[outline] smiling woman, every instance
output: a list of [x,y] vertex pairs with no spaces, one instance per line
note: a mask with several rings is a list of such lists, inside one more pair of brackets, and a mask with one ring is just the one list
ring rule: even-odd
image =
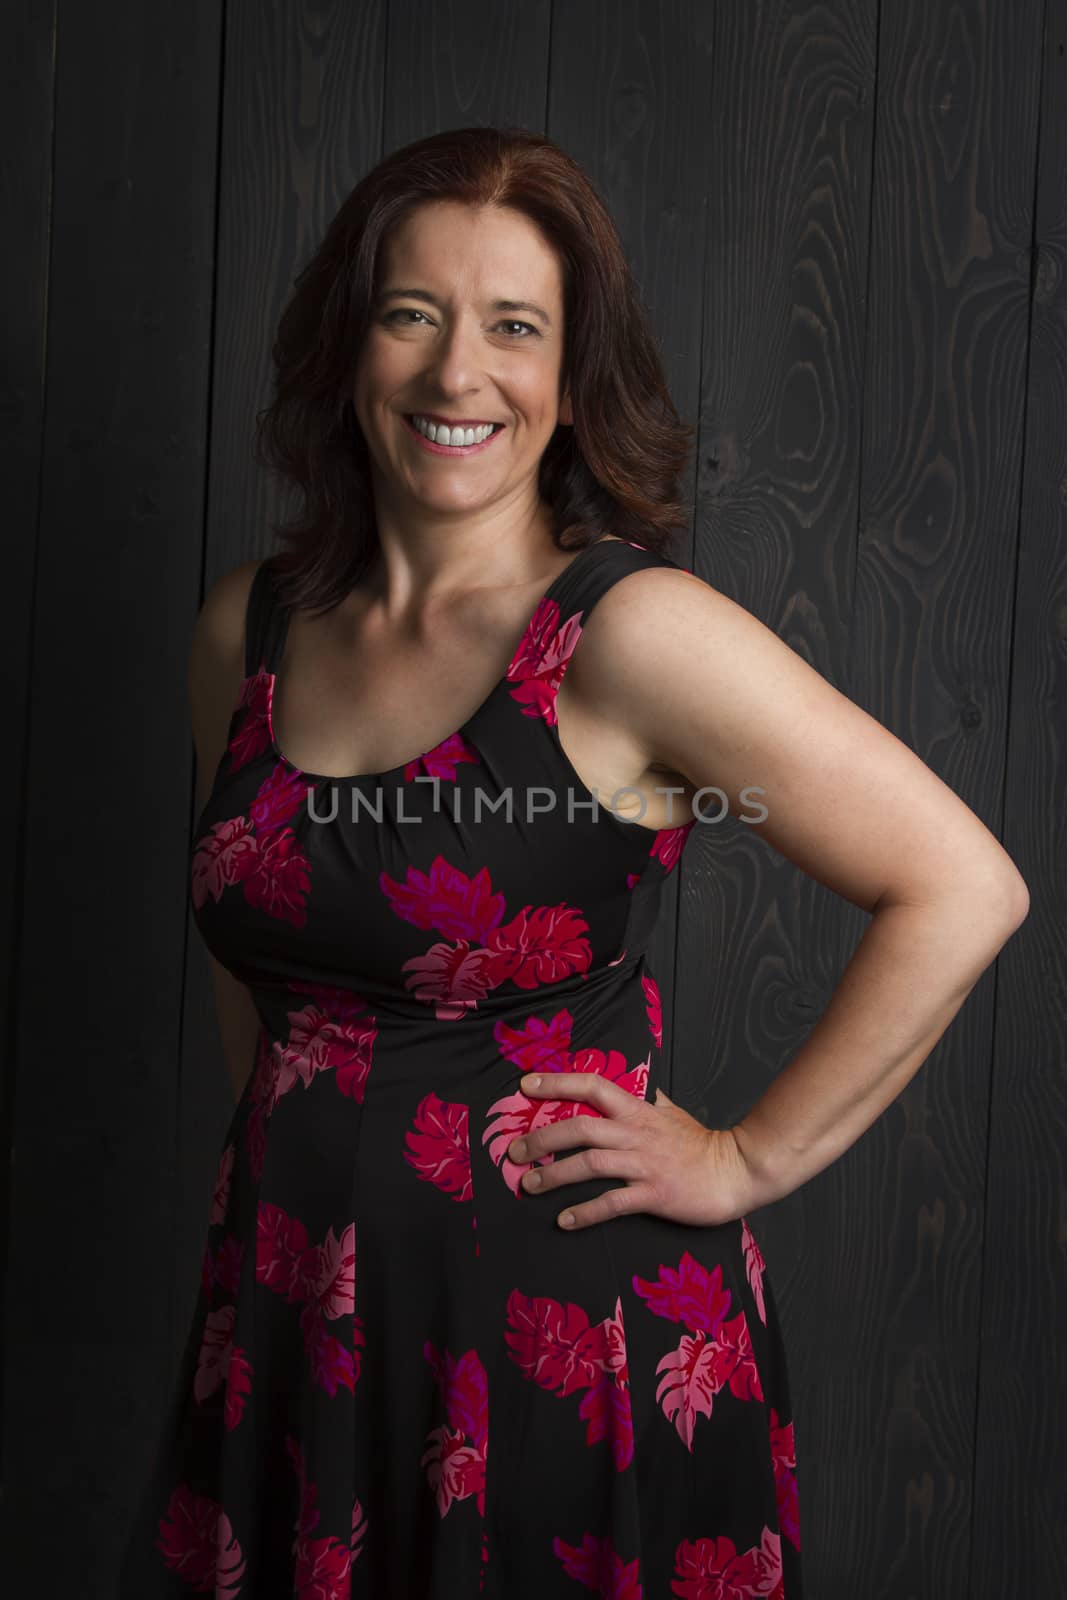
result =
[[[199,778],[189,877],[193,913],[210,955],[238,1102],[219,1150],[201,1284],[165,1431],[126,1552],[120,1600],[213,1592],[233,1600],[430,1600],[741,1594],[803,1600],[796,1441],[776,1298],[747,1213],[795,1189],[846,1149],[905,1086],[1027,909],[1026,885],[989,831],[917,757],[744,610],[667,554],[686,443],[617,233],[587,177],[555,144],[525,133],[465,128],[404,148],[368,175],[343,205],[280,320],[274,401],[260,421],[264,455],[304,493],[303,511],[281,532],[288,549],[225,574],[208,594],[194,629],[188,681]],[[648,953],[664,888],[710,795],[746,815],[751,783],[765,842],[872,918],[824,1016],[763,1097],[735,1127],[705,1127],[662,1092],[669,1023]]]
[[[282,532],[288,551],[228,572],[209,593],[194,631],[189,685],[199,776],[190,881],[193,914],[211,956],[238,1102],[219,1151],[201,1288],[158,1457],[127,1548],[120,1600],[202,1593],[271,1600],[314,1593],[326,1600],[550,1600],[585,1591],[644,1597],[732,1590],[802,1600],[796,1461],[785,1359],[772,1288],[745,1210],[760,1200],[731,1133],[702,1126],[662,1093],[668,1022],[647,953],[663,891],[695,822],[669,812],[662,788],[683,794],[677,660],[652,647],[690,578],[666,552],[689,431],[676,416],[617,232],[586,176],[556,145],[529,134],[468,128],[399,150],[357,186],[298,282],[275,341],[276,395],[260,423],[265,457],[304,492],[303,511]],[[656,686],[622,704],[610,680],[629,684],[644,659]],[[662,703],[669,749],[658,750],[649,699]],[[700,621],[688,610],[678,628],[691,641]]]
[[[280,596],[285,604],[320,612],[343,600],[374,564],[383,543],[381,490],[396,467],[404,418],[417,414],[442,424],[492,422],[502,427],[508,459],[492,468],[523,493],[511,508],[510,528],[541,508],[538,547],[576,550],[607,532],[663,554],[690,516],[677,487],[695,430],[679,416],[668,391],[653,330],[612,219],[584,172],[553,142],[515,130],[466,129],[434,136],[398,151],[365,176],[340,208],[316,254],[299,276],[274,340],[275,395],[258,420],[259,459],[301,492],[302,507],[278,532],[287,550],[274,561]],[[435,457],[413,451],[400,468],[401,476]],[[454,510],[461,513],[464,490],[453,480]]]

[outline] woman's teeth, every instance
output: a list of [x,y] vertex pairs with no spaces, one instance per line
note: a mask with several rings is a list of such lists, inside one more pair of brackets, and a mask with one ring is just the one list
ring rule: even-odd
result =
[[415,429],[437,445],[463,447],[482,442],[493,432],[496,425],[490,424],[474,428],[455,427],[450,429],[448,425],[434,423],[414,414],[410,419]]

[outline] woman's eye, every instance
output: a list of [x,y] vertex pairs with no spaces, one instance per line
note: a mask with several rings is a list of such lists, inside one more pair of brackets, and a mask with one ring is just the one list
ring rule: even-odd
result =
[[[398,308],[387,313],[384,320],[388,322],[397,317],[417,317],[424,318],[424,313],[413,308]],[[496,325],[509,327],[526,329],[528,333],[537,336],[539,331],[534,327],[526,322],[510,319],[506,319]],[[408,326],[417,325],[408,322]]]

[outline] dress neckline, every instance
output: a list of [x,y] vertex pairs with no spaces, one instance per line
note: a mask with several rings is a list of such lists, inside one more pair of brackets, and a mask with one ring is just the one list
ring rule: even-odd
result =
[[300,768],[285,755],[276,739],[273,716],[274,689],[277,679],[276,667],[283,655],[289,627],[290,609],[283,607],[273,655],[274,670],[269,672],[270,690],[267,699],[266,719],[270,753],[288,772],[313,784],[352,784],[401,777],[406,769],[449,740],[463,735],[475,720],[479,718],[507,681],[512,667],[539,609],[548,601],[555,600],[565,580],[580,563],[602,547],[625,544],[629,541],[611,536],[603,536],[591,544],[582,548],[556,576],[537,602],[527,618],[518,642],[504,671],[474,711],[455,729],[427,749],[413,755],[390,769],[342,775],[327,775]]

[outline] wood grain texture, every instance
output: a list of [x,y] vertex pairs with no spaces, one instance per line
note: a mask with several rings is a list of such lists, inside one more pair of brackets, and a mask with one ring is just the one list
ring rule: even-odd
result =
[[[1030,213],[1041,45],[1039,8],[902,6],[766,7],[722,11],[714,80],[731,163],[709,222],[697,549],[700,572],[760,617],[819,671],[902,738],[1000,832],[1026,363]],[[818,1596],[967,1596],[971,1577],[977,1340],[995,975],[989,973],[909,1089],[839,1164],[757,1219],[792,1353],[801,1513],[808,1581]],[[735,1119],[791,1056],[823,1008],[866,918],[796,872],[734,824],[700,836],[686,863],[677,986],[686,1004],[684,1077],[704,1086],[710,1121]]]
[[[861,497],[850,647],[849,693],[911,746],[998,836],[1002,831],[1028,339],[1032,211],[1041,73],[1041,1],[929,11],[920,5],[882,8],[866,348]],[[853,1364],[837,1389],[835,1426],[826,1418],[826,1442],[848,1430],[881,1446],[880,1472],[841,1478],[841,1506],[862,1550],[872,1592],[967,1596],[973,1587],[975,1417],[996,966],[986,973],[927,1062],[885,1117],[822,1187],[859,1269],[835,1284],[866,1311],[853,1330]]]
[[513,125],[534,132],[544,132],[552,10],[551,0],[532,0],[520,5],[485,5],[482,0],[390,0],[382,155],[443,129],[472,126]]
[[191,0],[177,13],[110,0],[105,28],[96,12],[61,0],[55,15],[55,112],[37,570],[32,617],[32,719],[25,776],[19,986],[12,1061],[17,1122],[12,1170],[5,1383],[4,1568],[13,1592],[106,1595],[173,1372],[172,1250],[191,754],[185,700],[184,644],[200,581],[213,239],[219,15],[211,0]]
[[[32,626],[39,526],[41,457],[44,401],[48,267],[51,202],[54,81],[54,5],[20,0],[7,8],[4,31],[8,48],[0,59],[0,214],[8,223],[0,265],[3,305],[19,309],[17,317],[9,319],[0,387],[0,449],[9,533],[4,552],[5,625],[0,631],[0,683],[4,684],[5,748],[9,759],[8,780],[0,793],[0,1001],[7,1061],[14,1061],[18,987],[21,980],[22,866],[25,847],[25,765],[30,739]],[[7,1328],[10,1198],[13,1180],[16,1074],[9,1069],[0,1085],[0,1327]],[[0,1439],[4,1436],[4,1388],[0,1385]]]
[[[1018,494],[1018,551],[1011,646],[1002,838],[1032,890],[1030,917],[997,963],[983,1216],[970,1596],[976,1600],[1067,1594],[1067,1469],[1064,1446],[1067,1382],[1067,1166],[1064,1155],[1067,1114],[1067,856],[1063,839],[1067,802],[1067,188],[1067,0],[1048,0],[1041,61],[1027,79],[1026,120],[1029,127],[1039,89],[1038,160],[1032,235],[1027,241],[1025,211],[1018,219],[1020,261],[1028,268],[1029,331],[1018,329],[1026,344],[1022,415],[1007,418],[1007,397],[997,408],[997,422],[1011,430],[1022,458],[1013,486]],[[1015,507],[1006,506],[1005,527],[1014,527]]]
[[[861,463],[868,261],[877,51],[877,6],[866,0],[808,9],[798,4],[716,8],[709,93],[714,115],[707,162],[708,242],[704,289],[695,571],[756,615],[834,684],[848,693],[849,627]],[[862,915],[773,854],[742,821],[725,818],[696,826],[682,865],[676,1006],[677,1078],[694,1113],[714,1127],[737,1121],[794,1053],[820,1014],[862,928]],[[789,1356],[806,1583],[818,1599],[920,1591],[881,1585],[867,1550],[871,1531],[855,1502],[881,1481],[882,1460],[873,1405],[857,1416],[840,1404],[859,1340],[877,1349],[885,1300],[853,1293],[868,1256],[883,1257],[894,1228],[870,1223],[859,1240],[842,1239],[835,1188],[840,1169],[752,1219],[777,1298]]]

